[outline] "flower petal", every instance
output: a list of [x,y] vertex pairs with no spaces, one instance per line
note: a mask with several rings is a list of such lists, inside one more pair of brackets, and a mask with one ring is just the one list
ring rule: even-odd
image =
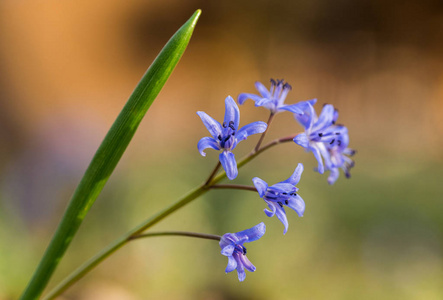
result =
[[302,109],[304,115],[294,114],[294,116],[299,123],[306,129],[311,128],[316,117],[315,111],[313,107],[314,104],[316,103],[317,99],[311,99],[313,100],[304,101],[297,103],[298,107]]
[[305,209],[305,204],[302,198],[298,195],[291,197],[288,202],[287,206],[296,211],[299,216],[302,217],[304,213]]
[[204,151],[205,149],[210,148],[217,150],[221,150],[220,149],[218,142],[213,138],[209,137],[205,137],[199,140],[197,147],[198,147],[198,150],[202,156],[206,156],[206,154]]
[[232,97],[228,96],[225,100],[225,109],[224,124],[228,125],[231,121],[235,124],[234,125],[235,129],[237,129],[239,125],[240,119],[240,114],[239,109],[236,103]]
[[236,162],[235,157],[233,153],[229,151],[224,151],[219,155],[219,159],[229,179],[232,180],[236,178],[238,174],[238,171]]
[[282,182],[285,183],[289,183],[293,185],[296,185],[300,181],[301,175],[303,171],[303,164],[301,163],[299,163],[293,174],[286,180]]
[[334,184],[336,180],[337,180],[339,176],[339,172],[337,168],[334,168],[330,169],[330,175],[329,175],[327,180],[330,185]]
[[285,110],[291,112],[295,114],[303,115],[304,113],[303,109],[302,109],[300,104],[298,103],[296,104],[288,105],[284,105],[278,108],[281,110]]
[[256,83],[255,81],[255,86],[257,90],[262,96],[264,98],[270,98],[271,96],[271,95],[268,89],[261,83],[257,81]]
[[240,282],[244,281],[246,276],[246,274],[244,270],[244,266],[240,263],[237,263],[237,268],[238,278]]
[[214,139],[217,139],[220,134],[221,136],[222,131],[222,127],[220,123],[205,113],[206,112],[199,111],[197,113],[200,117],[203,123]]
[[254,185],[258,192],[260,197],[263,198],[264,195],[268,187],[268,184],[263,180],[257,177],[256,177],[252,179]]
[[257,225],[249,229],[244,230],[235,234],[238,238],[239,240],[238,244],[242,244],[246,242],[251,242],[255,241],[259,239],[265,234],[266,228],[265,224],[262,222]]
[[334,120],[335,111],[333,105],[327,104],[323,106],[323,108],[321,113],[318,119],[314,125],[312,129],[312,131],[322,130],[323,129],[328,127],[332,125],[332,123]]
[[235,258],[231,256],[228,256],[228,264],[225,270],[226,274],[227,273],[231,272],[236,269],[237,265],[237,262]]
[[285,234],[287,232],[288,228],[288,222],[284,208],[279,206],[277,207],[276,205],[276,215],[278,219],[282,222],[285,228],[283,234]]
[[255,272],[256,268],[249,260],[246,255],[240,255],[240,258],[241,262],[245,268],[247,270],[251,272]]
[[254,102],[259,100],[263,98],[262,97],[254,94],[246,93],[242,93],[238,96],[237,100],[240,105],[241,105],[248,99],[250,99],[254,101]]
[[268,205],[268,207],[272,210],[264,209],[265,214],[269,217],[271,217],[275,215],[277,208],[276,209],[276,204],[272,202],[268,201],[265,200],[265,201]]
[[301,133],[294,137],[293,141],[298,145],[302,146],[304,148],[308,149],[309,145],[309,140],[306,134],[307,133]]
[[325,173],[324,172],[324,167],[322,158],[320,154],[320,150],[316,147],[309,147],[309,151],[310,150],[313,152],[314,156],[316,159],[318,163],[318,166],[317,171],[321,174]]
[[235,246],[231,244],[230,244],[226,246],[221,250],[221,254],[225,256],[229,256],[228,257],[232,256],[233,253],[235,249]]
[[236,138],[238,142],[246,139],[248,136],[266,131],[267,125],[266,123],[261,121],[257,121],[244,126],[241,129],[240,128],[236,134]]

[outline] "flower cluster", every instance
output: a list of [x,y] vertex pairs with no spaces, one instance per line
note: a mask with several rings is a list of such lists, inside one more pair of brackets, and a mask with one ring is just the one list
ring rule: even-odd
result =
[[[314,106],[317,101],[316,99],[304,101],[289,105],[284,104],[289,91],[293,88],[282,80],[271,80],[271,86],[269,90],[260,82],[254,83],[259,95],[248,93],[241,93],[237,99],[239,104],[243,104],[247,99],[252,99],[257,107],[263,107],[269,110],[271,115],[267,123],[257,121],[238,129],[240,118],[239,108],[232,97],[228,96],[225,100],[225,115],[222,125],[204,112],[197,112],[212,137],[203,137],[198,143],[198,149],[202,156],[206,155],[204,150],[210,148],[221,151],[219,158],[220,163],[224,169],[227,177],[231,180],[235,179],[238,174],[237,163],[233,151],[237,144],[251,135],[261,133],[262,135],[257,145],[248,157],[254,156],[273,145],[272,143],[260,148],[261,143],[268,129],[273,115],[285,111],[293,112],[294,118],[305,128],[303,132],[292,137],[279,139],[274,144],[288,141],[292,141],[313,153],[318,163],[317,171],[322,174],[326,171],[330,171],[328,178],[329,184],[333,184],[339,177],[339,168],[343,170],[348,179],[350,175],[350,169],[355,163],[349,158],[356,152],[348,147],[349,141],[348,129],[344,126],[337,124],[338,112],[333,106],[328,104],[324,106],[319,116],[315,114]],[[304,215],[305,203],[298,193],[299,189],[295,186],[299,183],[303,169],[303,164],[299,163],[292,175],[288,179],[272,185],[256,176],[252,180],[254,187],[228,185],[224,187],[247,189],[257,191],[260,198],[264,200],[268,207],[264,212],[269,217],[276,215],[278,219],[284,226],[283,235],[288,231],[288,219],[286,215],[285,206],[294,210],[300,218]],[[245,269],[253,273],[256,269],[246,256],[246,249],[242,244],[257,240],[264,235],[266,228],[263,222],[251,228],[235,233],[227,233],[220,238],[221,253],[229,258],[226,273],[237,270],[239,281],[245,280]],[[209,188],[218,186],[210,181],[214,177],[210,177],[205,185]]]
[[313,107],[314,102],[308,102],[303,115],[294,115],[298,122],[305,128],[305,132],[298,135],[293,139],[295,143],[303,147],[308,151],[312,151],[318,163],[317,171],[321,174],[328,170],[331,172],[328,178],[328,183],[333,185],[339,176],[338,168],[342,168],[347,178],[350,178],[350,168],[354,167],[354,162],[347,156],[354,156],[355,150],[348,148],[349,140],[348,131],[346,127],[342,125],[337,125],[336,121],[338,117],[338,110],[329,104],[324,105],[320,116],[317,116]]

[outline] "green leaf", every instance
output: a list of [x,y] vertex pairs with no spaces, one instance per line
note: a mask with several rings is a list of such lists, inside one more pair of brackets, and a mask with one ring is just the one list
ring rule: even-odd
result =
[[123,154],[136,131],[143,117],[171,74],[186,48],[191,37],[201,11],[197,10],[189,20],[173,35],[144,75],[105,137],[93,158],[76,190],[58,227],[43,257],[26,289],[20,299],[38,299],[48,283],[52,275],[89,210],[102,190]]

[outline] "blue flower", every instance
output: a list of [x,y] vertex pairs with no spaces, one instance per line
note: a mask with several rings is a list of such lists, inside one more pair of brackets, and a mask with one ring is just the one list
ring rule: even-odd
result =
[[239,108],[231,96],[228,96],[225,100],[225,113],[223,125],[205,113],[206,112],[198,111],[197,113],[212,136],[213,137],[203,137],[198,143],[198,149],[202,157],[206,155],[204,151],[205,149],[210,148],[217,150],[224,150],[219,154],[219,159],[229,179],[232,180],[236,178],[238,174],[237,166],[234,154],[231,152],[237,145],[241,141],[246,139],[250,135],[264,132],[267,127],[266,123],[259,121],[251,123],[243,127],[238,130],[240,118]]
[[294,114],[294,116],[305,129],[305,132],[298,135],[293,139],[295,143],[303,147],[308,151],[312,151],[318,163],[317,171],[322,174],[328,169],[331,173],[328,179],[329,184],[333,184],[337,179],[339,174],[337,169],[342,168],[345,172],[346,176],[350,177],[349,169],[354,165],[353,161],[347,156],[351,156],[356,152],[348,147],[349,141],[348,131],[346,127],[342,125],[336,125],[336,121],[338,117],[338,111],[333,106],[328,104],[324,105],[320,116],[317,116],[313,107],[313,103],[308,101],[303,115]]
[[300,162],[291,177],[286,180],[271,186],[261,179],[257,177],[253,178],[253,182],[261,198],[267,203],[270,210],[266,209],[264,211],[268,217],[276,216],[282,222],[285,228],[284,231],[284,235],[287,231],[288,227],[288,222],[284,206],[286,206],[296,211],[299,216],[302,217],[305,210],[305,204],[302,198],[297,194],[298,188],[294,186],[299,182],[303,171],[303,166]]
[[261,95],[257,95],[248,93],[243,93],[238,96],[238,102],[241,106],[247,99],[252,99],[257,107],[262,106],[270,110],[272,114],[285,110],[297,114],[303,114],[303,104],[299,103],[291,105],[285,105],[284,102],[288,93],[292,88],[288,83],[284,83],[284,80],[278,80],[270,79],[271,85],[270,90],[267,90],[265,86],[259,82],[254,83],[256,88]]
[[227,273],[237,269],[238,277],[239,281],[244,281],[246,274],[244,270],[245,269],[253,273],[256,269],[246,256],[247,251],[243,244],[248,242],[252,242],[258,240],[265,234],[266,228],[265,224],[263,222],[249,229],[240,232],[234,233],[227,233],[222,236],[219,244],[221,248],[221,254],[228,257],[228,264],[225,271]]
[[348,148],[349,138],[346,127],[339,125],[337,126],[333,126],[333,130],[340,133],[335,141],[331,141],[330,143],[326,144],[326,148],[328,152],[328,158],[329,159],[325,160],[326,170],[330,170],[330,174],[328,177],[328,183],[332,185],[338,179],[339,175],[339,169],[341,168],[344,172],[346,178],[350,178],[350,170],[354,165],[354,161],[347,156],[353,156],[356,151],[352,149]]

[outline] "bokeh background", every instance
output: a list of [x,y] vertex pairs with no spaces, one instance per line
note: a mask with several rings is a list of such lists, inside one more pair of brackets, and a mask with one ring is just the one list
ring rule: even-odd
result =
[[[290,227],[285,237],[278,219],[264,216],[265,203],[250,191],[212,191],[155,226],[154,230],[185,230],[218,234],[239,231],[266,220],[267,234],[259,241],[248,246],[248,256],[258,269],[239,284],[236,274],[223,274],[227,261],[216,242],[176,237],[140,240],[125,247],[68,290],[60,299],[403,299],[443,299],[443,140],[443,2],[438,0],[396,1],[366,0],[237,1],[167,0],[108,1],[1,0],[0,11],[0,299],[16,299],[28,281],[46,247],[75,188],[101,140],[150,63],[170,37],[198,8],[204,10],[186,53],[150,110],[120,163],[80,229],[51,282],[50,288],[107,244],[204,180],[217,161],[217,152],[209,150],[205,159],[196,150],[197,141],[208,134],[195,112],[201,109],[219,120],[223,117],[225,96],[254,91],[254,81],[268,82],[270,78],[284,78],[293,86],[287,104],[318,97],[317,111],[323,103],[331,103],[340,110],[339,122],[349,127],[352,147],[358,150],[351,180],[342,175],[334,186],[328,186],[326,176],[313,172],[315,158],[293,143],[272,149],[241,170],[237,183],[249,184],[255,175],[272,184],[288,178],[299,161],[306,166],[299,187],[307,207],[303,219],[288,211]],[[271,127],[268,140],[302,131],[290,114],[280,114]],[[248,102],[241,107],[242,123],[267,119],[267,111]],[[238,158],[247,153],[257,140],[255,136],[235,149]]]

